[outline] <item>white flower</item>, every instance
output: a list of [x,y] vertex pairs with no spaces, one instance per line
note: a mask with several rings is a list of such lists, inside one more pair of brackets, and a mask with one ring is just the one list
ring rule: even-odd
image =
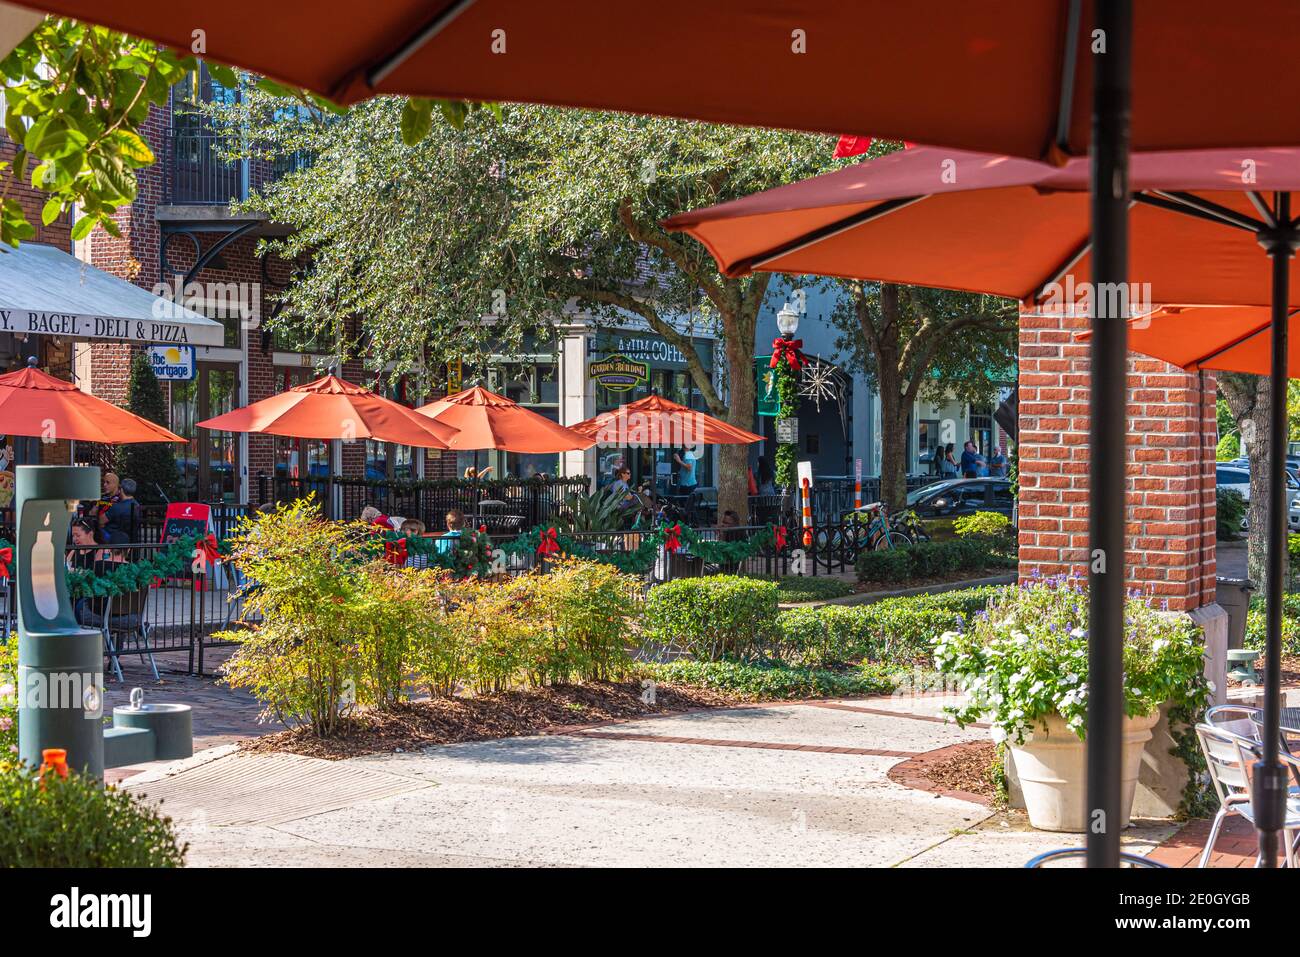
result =
[[1007,737],[1006,731],[1000,725],[995,725],[990,728],[990,735],[994,743],[1002,743]]

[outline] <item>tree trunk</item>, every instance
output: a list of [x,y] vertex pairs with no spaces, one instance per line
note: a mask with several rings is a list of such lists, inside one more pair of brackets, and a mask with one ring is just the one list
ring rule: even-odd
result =
[[[753,372],[754,325],[753,320],[730,323],[726,331],[725,346],[728,369],[729,402],[725,422],[748,431],[754,431],[756,389]],[[748,500],[748,477],[750,445],[722,445],[719,450],[717,478],[719,521],[724,511],[733,510],[746,525],[749,521]]]
[[1271,388],[1267,377],[1233,373],[1220,373],[1219,383],[1247,449],[1250,472],[1250,499],[1247,510],[1248,538],[1247,576],[1255,582],[1261,593],[1266,587],[1267,517],[1268,497],[1268,469],[1271,454],[1285,454],[1285,450],[1274,451],[1267,448],[1271,407]]
[[881,464],[880,470],[881,488],[880,499],[892,510],[906,508],[906,452],[908,415],[903,398],[896,388],[885,388],[883,380],[879,398],[881,414],[880,430]]

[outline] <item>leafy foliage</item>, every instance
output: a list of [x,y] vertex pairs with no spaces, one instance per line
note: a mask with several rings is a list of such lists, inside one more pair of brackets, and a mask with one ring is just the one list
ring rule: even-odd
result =
[[17,737],[18,696],[17,691],[18,659],[18,643],[15,636],[3,635],[4,642],[0,644],[0,769],[8,762],[14,761],[18,752]]
[[994,537],[1003,536],[1009,533],[1011,526],[1010,517],[998,512],[978,511],[972,514],[958,517],[953,524],[954,532],[960,537],[979,535]]
[[[1021,742],[1046,715],[1058,714],[1081,739],[1085,736],[1088,694],[1088,594],[1079,579],[1058,578],[1032,583],[1007,591],[961,630],[946,631],[935,645],[935,661],[940,670],[957,678],[970,697],[965,705],[948,709],[961,725],[980,720],[991,721],[994,739]],[[1199,630],[1189,620],[1165,615],[1148,600],[1130,597],[1125,606],[1126,633],[1123,654],[1125,710],[1129,716],[1152,715],[1164,702],[1185,703],[1198,714],[1210,697],[1203,671],[1204,646]]]
[[709,577],[675,579],[653,589],[647,599],[642,627],[644,636],[664,647],[688,653],[698,660],[715,661],[728,657],[744,659],[763,657],[771,641],[778,610],[776,583],[735,576],[718,575]]
[[50,772],[43,776],[25,765],[0,765],[0,867],[167,868],[183,866],[187,845],[179,844],[170,819],[162,816],[140,798],[75,772],[64,778]]
[[1005,536],[994,538],[984,535],[972,534],[967,537],[937,542],[924,542],[892,549],[867,550],[860,553],[855,564],[858,580],[866,582],[896,583],[944,576],[954,572],[1016,567],[1014,544]]
[[1234,489],[1217,488],[1216,493],[1216,537],[1221,540],[1233,540],[1240,537],[1243,519],[1246,513],[1247,503],[1242,493]]
[[843,597],[852,593],[852,587],[846,582],[838,578],[818,576],[788,575],[775,579],[778,589],[778,602],[783,603],[795,603],[817,601]]
[[47,225],[75,204],[80,214],[72,229],[73,240],[84,238],[98,224],[113,236],[121,235],[111,215],[119,207],[134,200],[137,190],[135,170],[152,163],[155,157],[139,133],[152,105],[164,103],[171,87],[195,67],[195,59],[104,28],[65,19],[47,18],[0,62],[4,83],[5,131],[19,148],[12,162],[0,163],[4,186],[0,190],[0,242],[15,245],[36,235],[18,200],[7,195],[14,179],[24,180],[49,195],[40,218]]

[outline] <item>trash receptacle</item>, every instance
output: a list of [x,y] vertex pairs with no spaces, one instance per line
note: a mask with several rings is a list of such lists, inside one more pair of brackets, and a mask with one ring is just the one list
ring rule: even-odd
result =
[[1246,619],[1251,595],[1256,589],[1255,583],[1248,579],[1237,579],[1218,577],[1216,583],[1216,602],[1227,611],[1229,617],[1227,650],[1243,648],[1246,625]]

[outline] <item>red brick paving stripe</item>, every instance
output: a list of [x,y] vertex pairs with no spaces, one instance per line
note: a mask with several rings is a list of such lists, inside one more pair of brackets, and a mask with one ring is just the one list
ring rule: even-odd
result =
[[[829,702],[808,701],[799,703],[805,706],[902,718],[956,726],[956,722],[949,718],[852,705],[846,705]],[[990,724],[977,722],[965,726],[984,729],[990,728]]]
[[906,758],[913,756],[918,752],[813,745],[805,744],[674,737],[626,732],[578,731],[572,733],[576,736],[592,738],[649,742],[667,744],[687,744],[701,746],[751,748],[792,751]]

